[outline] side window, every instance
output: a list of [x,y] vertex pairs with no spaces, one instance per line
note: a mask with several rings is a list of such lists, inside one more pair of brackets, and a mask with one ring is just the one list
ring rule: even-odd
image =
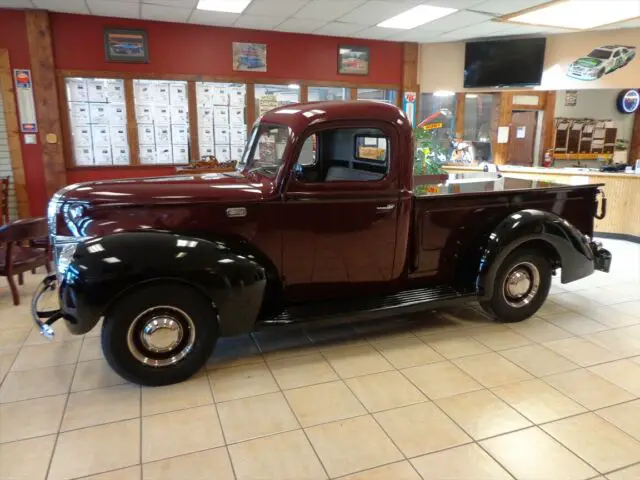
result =
[[305,167],[312,166],[316,164],[316,150],[317,138],[316,134],[312,134],[312,135],[308,137],[304,143],[298,158],[298,165]]
[[616,58],[620,56],[620,51],[618,50],[614,53],[613,57]]

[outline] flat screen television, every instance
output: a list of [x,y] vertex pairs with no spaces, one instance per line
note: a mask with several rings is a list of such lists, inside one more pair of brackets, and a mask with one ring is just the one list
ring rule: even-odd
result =
[[519,39],[473,42],[466,43],[465,54],[464,88],[527,86],[540,85],[543,69],[546,38],[533,38],[531,39]]

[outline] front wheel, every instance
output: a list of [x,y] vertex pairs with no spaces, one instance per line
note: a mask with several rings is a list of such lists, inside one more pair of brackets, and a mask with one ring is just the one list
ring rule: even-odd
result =
[[134,383],[149,386],[161,386],[180,382],[192,376],[204,365],[213,350],[218,334],[216,313],[212,305],[200,292],[186,286],[170,284],[150,286],[137,290],[117,301],[105,317],[101,335],[102,348],[107,362],[120,376]]
[[496,274],[492,297],[479,303],[485,311],[499,320],[505,322],[516,322],[524,320],[534,315],[546,300],[551,286],[552,269],[549,261],[537,251],[528,249],[518,249],[506,257]]

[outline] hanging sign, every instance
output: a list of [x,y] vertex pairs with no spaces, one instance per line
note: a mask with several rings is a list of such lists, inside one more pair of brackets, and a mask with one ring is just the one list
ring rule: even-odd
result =
[[440,122],[438,123],[433,123],[424,125],[423,128],[425,131],[441,128],[445,125],[444,124]]
[[416,102],[417,96],[416,92],[404,92],[403,105],[403,109],[405,113],[411,124],[411,125],[415,125],[416,115]]
[[26,133],[32,133],[37,132],[36,116],[32,82],[31,71],[27,69],[14,69],[14,77],[19,115],[21,132]]

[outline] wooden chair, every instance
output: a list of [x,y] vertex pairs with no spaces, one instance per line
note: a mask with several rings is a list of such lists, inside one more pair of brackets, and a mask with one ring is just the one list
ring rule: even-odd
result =
[[10,177],[6,176],[7,177],[0,177],[0,200],[1,204],[0,211],[0,223],[3,224],[10,222],[9,213],[9,201],[10,181]]
[[0,227],[0,276],[6,276],[12,293],[14,306],[21,302],[14,276],[44,266],[49,274],[51,270],[50,261],[50,248],[48,244],[44,249],[32,246],[31,242],[37,239],[46,238],[48,229],[46,218],[38,217],[39,218],[20,219],[6,224]]

